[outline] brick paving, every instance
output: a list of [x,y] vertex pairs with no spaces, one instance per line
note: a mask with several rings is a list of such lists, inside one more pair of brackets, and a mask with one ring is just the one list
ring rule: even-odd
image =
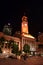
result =
[[29,57],[29,58],[25,60],[23,59],[17,60],[19,59],[14,59],[8,58],[4,59],[0,59],[0,65],[43,65],[43,57],[39,57],[35,56],[37,57],[32,56],[34,57]]

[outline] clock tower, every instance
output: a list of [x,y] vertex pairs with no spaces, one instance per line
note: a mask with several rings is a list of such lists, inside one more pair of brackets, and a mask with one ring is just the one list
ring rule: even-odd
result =
[[28,34],[29,33],[28,30],[28,21],[26,16],[23,16],[22,19],[21,31],[23,33],[24,33]]

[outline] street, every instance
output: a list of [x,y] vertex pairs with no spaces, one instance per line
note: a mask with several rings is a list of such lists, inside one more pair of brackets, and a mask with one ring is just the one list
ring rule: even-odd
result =
[[0,59],[0,65],[43,65],[43,57],[33,56],[34,57],[30,57],[25,60],[23,59],[17,60],[19,59],[14,59],[8,58],[4,59]]

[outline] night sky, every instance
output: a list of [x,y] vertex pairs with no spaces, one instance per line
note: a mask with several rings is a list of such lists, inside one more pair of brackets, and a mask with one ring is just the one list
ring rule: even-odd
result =
[[3,2],[5,1],[1,2],[0,3],[1,3],[0,6],[0,31],[2,31],[4,25],[8,23],[11,23],[11,25],[13,29],[13,34],[16,30],[17,31],[21,30],[20,26],[21,28],[21,19],[24,14],[25,12],[25,14],[28,18],[28,24],[29,22],[28,26],[29,24],[29,30],[32,35],[36,36],[38,33],[39,32],[43,32],[43,1],[39,0],[35,1],[37,0],[34,0],[30,1],[32,0],[29,1],[25,0],[27,1],[22,1],[16,0],[18,1],[12,1],[14,2],[10,1]]

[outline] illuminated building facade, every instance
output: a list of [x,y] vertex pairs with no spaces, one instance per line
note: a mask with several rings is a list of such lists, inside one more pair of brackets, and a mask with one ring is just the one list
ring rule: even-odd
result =
[[28,24],[28,18],[25,16],[23,16],[22,19],[21,31],[22,35],[22,51],[23,49],[24,44],[28,44],[30,47],[30,51],[32,52],[36,51],[36,43],[35,45],[36,40],[35,37],[33,37],[30,33],[29,35],[28,27],[29,29]]
[[[30,46],[30,50],[33,55],[33,52],[36,52],[38,47],[38,44],[40,44],[40,42],[36,42],[35,36],[34,38],[30,33],[29,35],[29,31],[28,27],[29,29],[28,24],[28,18],[25,16],[22,17],[21,29],[21,33],[19,32],[15,32],[17,33],[13,35],[15,36],[6,35],[5,33],[1,33],[0,31],[0,37],[4,37],[5,39],[9,41],[9,40],[13,40],[17,43],[15,44],[18,44],[19,48],[19,50],[23,50],[24,45],[27,44]],[[11,50],[12,49],[8,50],[8,54],[10,52],[11,54]],[[3,50],[6,50],[5,45]],[[7,49],[8,49],[8,48],[7,47]]]
[[22,33],[27,33],[28,35],[28,21],[26,16],[23,16],[22,19],[21,30]]

